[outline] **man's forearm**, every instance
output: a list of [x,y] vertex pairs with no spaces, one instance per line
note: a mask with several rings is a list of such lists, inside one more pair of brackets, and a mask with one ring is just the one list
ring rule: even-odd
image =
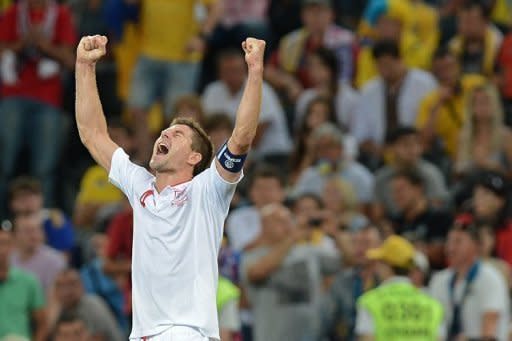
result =
[[276,246],[265,256],[258,262],[252,265],[248,270],[248,277],[251,282],[258,282],[266,279],[280,266],[282,262],[288,254],[289,250],[295,243],[293,239],[289,238]]
[[249,71],[245,89],[243,95],[237,114],[234,130],[231,138],[229,142],[229,149],[236,154],[242,154],[247,153],[256,135],[258,126],[259,116],[261,109],[262,88],[263,80],[263,69],[254,69]]
[[95,65],[77,64],[76,67],[76,120],[81,141],[87,146],[91,138],[93,138],[95,134],[100,133],[107,134],[107,126],[105,117],[102,108],[97,88],[96,82]]
[[201,28],[201,33],[206,36],[210,35],[213,31],[221,15],[222,9],[222,1],[217,1],[212,4],[208,6],[208,14]]

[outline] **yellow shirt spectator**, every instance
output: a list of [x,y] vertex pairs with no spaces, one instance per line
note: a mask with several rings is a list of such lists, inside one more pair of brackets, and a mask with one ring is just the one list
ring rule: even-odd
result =
[[199,18],[196,17],[196,6],[200,3],[207,6],[216,2],[216,0],[146,0],[142,2],[141,17],[141,53],[146,56],[158,60],[180,62],[198,62],[201,58],[201,53],[187,53],[186,46],[189,40],[199,33]]
[[103,205],[116,203],[122,201],[123,197],[123,193],[108,181],[108,174],[106,170],[98,165],[94,165],[88,169],[81,180],[80,191],[77,198],[77,202],[81,204],[99,204]]
[[505,26],[510,26],[511,22],[511,17],[512,13],[511,8],[510,1],[506,0],[496,0],[495,3],[491,16],[492,21],[498,24]]
[[[458,147],[459,132],[464,122],[464,110],[466,97],[474,87],[485,83],[487,79],[478,75],[467,75],[462,77],[460,84],[461,84],[459,93],[445,103],[439,108],[439,112],[433,128],[435,133],[443,142],[445,149],[451,158],[455,158]],[[427,125],[433,111],[439,100],[440,90],[436,89],[431,93],[426,96],[420,105],[417,118],[417,128],[421,130]]]

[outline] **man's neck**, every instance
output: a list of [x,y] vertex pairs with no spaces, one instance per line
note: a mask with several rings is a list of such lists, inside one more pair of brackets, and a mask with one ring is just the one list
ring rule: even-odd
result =
[[392,79],[388,79],[386,82],[388,86],[388,87],[393,88],[400,86],[407,73],[407,68],[404,66],[406,65],[401,64],[397,73]]
[[194,177],[188,173],[180,173],[172,172],[158,173],[157,171],[155,183],[158,193],[160,193],[168,186],[172,187],[189,181]]
[[19,251],[20,259],[24,261],[31,259],[35,254],[39,247],[34,247],[36,248],[19,248],[18,251]]
[[407,221],[411,221],[422,214],[426,211],[428,207],[428,203],[426,199],[422,197],[414,201],[413,204],[404,214],[404,216]]
[[457,266],[454,266],[453,269],[456,272],[458,281],[459,280],[464,280],[467,276],[468,273],[472,267],[477,261],[478,260],[478,256],[474,255],[476,256],[470,257],[463,263]]

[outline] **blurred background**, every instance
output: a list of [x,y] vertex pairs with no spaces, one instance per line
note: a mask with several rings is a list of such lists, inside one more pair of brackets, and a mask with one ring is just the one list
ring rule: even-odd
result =
[[[442,308],[443,340],[510,340],[510,306],[512,251],[512,33],[512,2],[508,0],[66,0],[0,0],[0,340],[126,340],[131,324],[131,284],[132,210],[120,191],[108,182],[108,173],[95,164],[79,140],[74,119],[74,52],[80,36],[99,34],[109,37],[108,54],[97,65],[98,86],[111,137],[139,164],[146,167],[155,137],[177,116],[193,117],[205,127],[217,149],[230,135],[247,74],[240,43],[249,36],[267,40],[265,79],[258,133],[224,228],[225,235],[219,258],[220,279],[217,300],[222,340],[356,340],[358,335],[374,334],[361,318],[360,297],[393,277],[402,277],[438,302]],[[414,255],[383,243],[396,235],[402,236],[399,245],[413,245]],[[381,246],[378,258],[369,259],[366,251]]]

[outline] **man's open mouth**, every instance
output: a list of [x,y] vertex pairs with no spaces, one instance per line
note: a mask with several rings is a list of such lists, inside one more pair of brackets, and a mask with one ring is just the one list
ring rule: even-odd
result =
[[160,143],[157,147],[157,155],[166,155],[169,151],[169,150],[168,146],[162,143]]

